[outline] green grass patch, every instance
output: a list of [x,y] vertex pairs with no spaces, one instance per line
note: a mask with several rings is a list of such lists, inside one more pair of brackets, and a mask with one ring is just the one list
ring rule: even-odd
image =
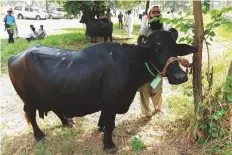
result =
[[2,39],[1,42],[1,70],[4,74],[6,72],[7,68],[7,62],[10,57],[19,53],[23,51],[36,44],[53,47],[60,48],[68,49],[73,50],[78,50],[89,45],[87,37],[82,33],[66,33],[68,34],[63,34],[50,36],[47,38],[43,40],[41,40],[31,41],[30,43],[25,39],[23,38],[15,39],[15,43],[13,44],[8,44],[8,43],[7,39]]

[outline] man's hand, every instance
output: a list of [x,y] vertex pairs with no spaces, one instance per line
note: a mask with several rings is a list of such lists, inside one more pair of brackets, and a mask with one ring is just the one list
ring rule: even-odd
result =
[[189,62],[187,59],[182,58],[180,60],[180,64],[185,67],[191,67],[193,65],[190,63]]

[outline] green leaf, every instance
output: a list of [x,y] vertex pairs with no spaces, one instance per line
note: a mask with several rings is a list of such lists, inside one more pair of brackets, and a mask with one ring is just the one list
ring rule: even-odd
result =
[[227,94],[227,96],[226,97],[229,102],[232,102],[232,94]]
[[211,128],[212,128],[216,126],[216,123],[214,122],[209,122],[210,129]]
[[185,39],[185,37],[183,37],[179,39],[179,42],[183,42]]
[[228,75],[227,78],[227,80],[231,80],[232,82],[232,75]]
[[217,132],[213,132],[211,135],[213,136],[211,137],[217,138],[218,137],[218,133]]
[[205,26],[206,29],[212,27],[213,25],[213,23],[210,23]]
[[217,27],[221,25],[220,23],[216,23],[215,25],[214,23],[214,27]]
[[215,32],[211,31],[210,33],[209,31],[209,35],[213,37],[214,36],[216,35]]

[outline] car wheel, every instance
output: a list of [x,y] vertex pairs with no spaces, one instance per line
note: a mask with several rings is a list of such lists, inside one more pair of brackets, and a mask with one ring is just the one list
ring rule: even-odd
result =
[[41,18],[41,17],[37,15],[36,18],[36,20],[40,20]]
[[23,19],[24,18],[23,15],[19,14],[18,17],[18,19]]

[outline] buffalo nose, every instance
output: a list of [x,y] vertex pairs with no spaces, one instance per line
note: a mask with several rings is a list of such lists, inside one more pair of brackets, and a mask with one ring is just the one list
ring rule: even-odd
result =
[[180,73],[176,73],[174,76],[175,79],[181,81],[186,81],[187,79],[187,74],[184,72]]

